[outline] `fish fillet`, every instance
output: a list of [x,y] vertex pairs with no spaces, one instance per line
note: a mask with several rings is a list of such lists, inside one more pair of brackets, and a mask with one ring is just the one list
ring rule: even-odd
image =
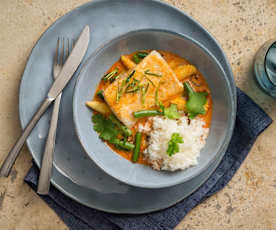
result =
[[[133,112],[144,110],[152,108],[155,104],[156,95],[156,91],[158,91],[158,100],[163,101],[167,100],[175,95],[180,93],[183,91],[183,87],[181,83],[177,78],[175,74],[167,63],[157,51],[153,51],[149,54],[137,65],[134,68],[123,74],[107,87],[104,91],[104,99],[118,119],[128,127],[132,127],[136,123],[137,119],[133,116]],[[148,86],[148,88],[143,99],[141,90],[137,91],[134,93],[125,93],[125,90],[128,84],[132,82],[134,79],[138,80],[140,85]],[[127,84],[123,88],[124,82],[132,71],[136,71],[135,72]],[[122,94],[119,100],[116,100],[119,88],[122,88]],[[154,76],[149,74],[145,74],[148,70],[148,73],[153,73],[161,76]]]

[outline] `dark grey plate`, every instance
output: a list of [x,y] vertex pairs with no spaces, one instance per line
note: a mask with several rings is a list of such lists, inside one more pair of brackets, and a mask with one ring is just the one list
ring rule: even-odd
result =
[[[20,90],[19,112],[21,124],[24,128],[46,94],[52,82],[52,64],[57,37],[63,35],[76,38],[84,25],[88,24],[91,28],[91,40],[87,55],[88,56],[105,42],[119,35],[132,30],[149,28],[166,29],[185,34],[193,38],[209,49],[222,65],[231,85],[236,102],[236,95],[234,83],[230,67],[223,52],[216,41],[208,32],[192,19],[179,10],[159,1],[139,0],[105,0],[99,1],[95,0],[74,10],[57,20],[41,37],[35,46],[30,56],[23,75]],[[165,193],[176,194],[168,196],[163,193],[153,196],[151,190],[143,190],[123,184],[103,173],[86,155],[78,141],[74,130],[72,108],[72,94],[76,78],[74,78],[64,91],[62,101],[55,154],[52,182],[57,188],[70,197],[87,206],[110,212],[123,213],[143,213],[158,210],[167,207],[184,198],[196,189],[209,176],[207,172],[200,175],[193,180],[183,184],[181,188],[167,188]],[[39,167],[49,125],[50,109],[38,124],[27,141],[29,149],[35,161]],[[135,202],[137,198],[144,201],[137,206]],[[209,169],[210,173],[216,166],[215,162]]]

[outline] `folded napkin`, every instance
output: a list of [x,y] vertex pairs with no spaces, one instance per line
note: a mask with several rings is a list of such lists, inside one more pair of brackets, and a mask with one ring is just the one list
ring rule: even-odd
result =
[[[121,229],[128,230],[142,230],[146,229],[153,230],[171,230],[178,224],[189,211],[201,202],[220,190],[229,182],[246,157],[256,139],[261,132],[272,123],[271,118],[245,94],[241,90],[237,89],[237,94],[238,98],[237,105],[237,117],[233,136],[225,155],[218,167],[210,177],[198,190],[182,201],[174,206],[162,211],[141,215],[127,215],[109,214],[86,207],[72,200],[64,195],[52,186],[50,190],[49,196],[40,196],[57,214],[71,230],[86,230],[90,229],[101,230],[117,230]],[[37,183],[39,172],[37,167],[33,165],[24,180],[36,191]]]

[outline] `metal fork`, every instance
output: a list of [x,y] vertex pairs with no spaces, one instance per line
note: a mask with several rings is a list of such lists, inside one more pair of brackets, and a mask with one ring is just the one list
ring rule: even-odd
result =
[[[47,139],[43,156],[40,173],[38,186],[37,193],[47,195],[49,191],[50,185],[50,180],[52,172],[53,159],[54,147],[55,147],[56,131],[57,127],[59,110],[62,93],[55,99],[51,120],[50,126]],[[73,40],[71,43],[69,39],[62,38],[58,38],[57,43],[56,50],[53,67],[53,76],[54,80],[57,78],[62,68],[62,67],[70,53],[73,47]]]

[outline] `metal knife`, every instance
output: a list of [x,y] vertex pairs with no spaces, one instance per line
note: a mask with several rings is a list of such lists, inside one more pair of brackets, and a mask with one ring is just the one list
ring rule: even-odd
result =
[[67,59],[64,65],[57,78],[54,82],[49,91],[47,96],[44,100],[39,108],[32,118],[15,144],[9,153],[2,165],[0,171],[0,176],[8,176],[13,165],[27,138],[31,132],[34,127],[50,105],[56,98],[65,87],[77,69],[81,62],[87,50],[90,38],[90,30],[88,25],[86,25],[80,35],[71,53]]

